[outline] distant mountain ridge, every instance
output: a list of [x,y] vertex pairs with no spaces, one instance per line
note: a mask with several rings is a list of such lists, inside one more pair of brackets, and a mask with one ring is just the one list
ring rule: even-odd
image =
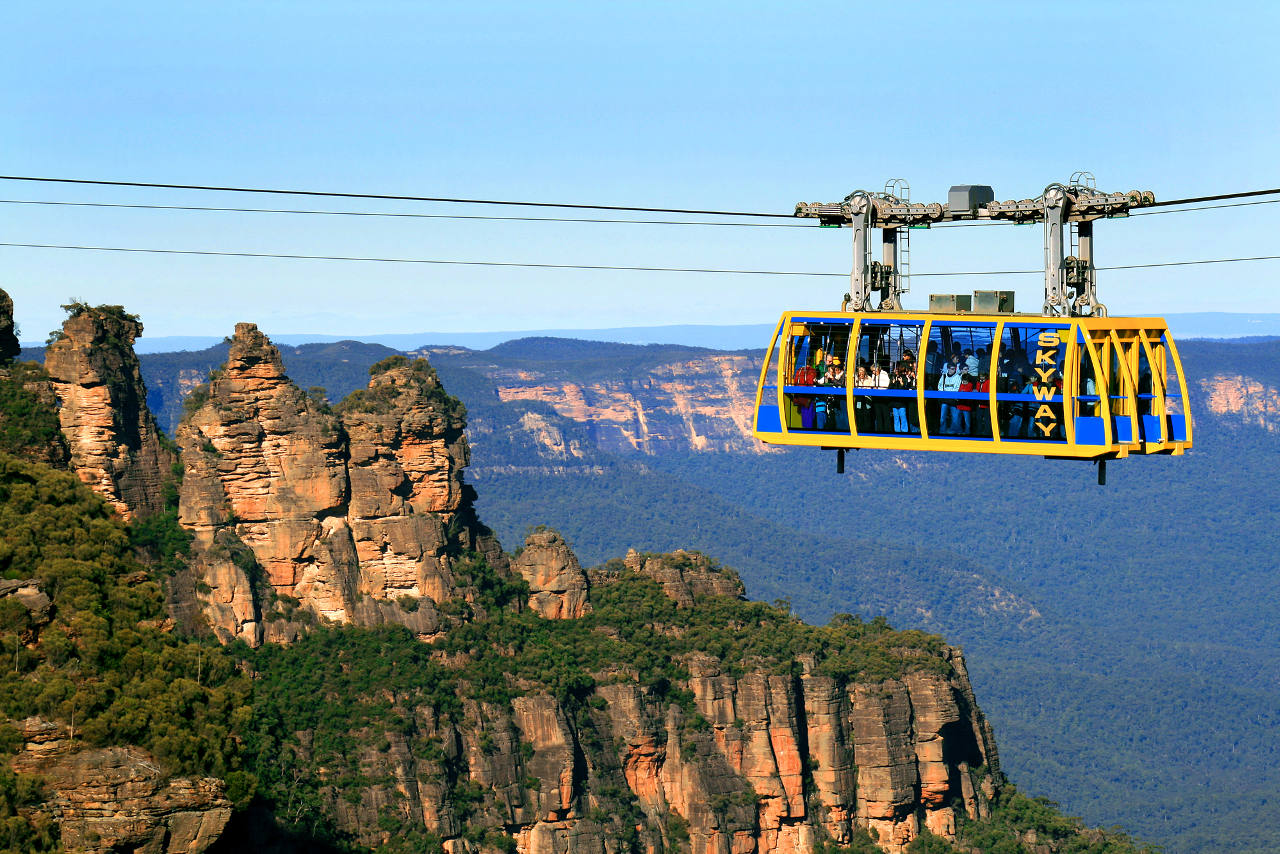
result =
[[[402,351],[435,345],[453,345],[476,349],[486,349],[510,340],[541,337],[568,338],[592,341],[637,344],[678,344],[724,350],[765,348],[774,329],[774,322],[747,324],[683,324],[658,326],[516,330],[485,332],[428,332],[377,334],[269,333],[277,346],[337,342],[353,340],[381,345]],[[1197,312],[1164,314],[1175,336],[1181,339],[1200,338],[1260,338],[1280,336],[1280,313]],[[215,336],[154,336],[139,338],[136,348],[138,354],[204,350],[222,342],[223,338]],[[40,347],[39,342],[23,342],[24,348]]]

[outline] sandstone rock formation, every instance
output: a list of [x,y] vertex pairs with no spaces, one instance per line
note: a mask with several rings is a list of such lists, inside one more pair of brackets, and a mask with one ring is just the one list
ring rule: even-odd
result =
[[0,579],[0,600],[11,597],[27,609],[27,623],[24,631],[20,632],[19,638],[24,645],[34,643],[41,628],[49,623],[52,613],[52,602],[46,593],[39,588],[37,580]]
[[745,599],[745,587],[736,572],[721,569],[713,560],[698,552],[679,550],[669,555],[648,555],[629,550],[624,561],[625,566],[632,571],[650,576],[663,585],[664,592],[682,607],[693,607],[695,596],[708,595],[720,595]]
[[461,472],[468,461],[462,405],[444,393],[427,362],[394,358],[375,367],[368,389],[352,394],[334,413],[324,402],[310,397],[285,376],[279,352],[253,324],[238,324],[225,368],[214,374],[207,389],[196,390],[194,411],[179,427],[177,437],[185,473],[180,496],[180,522],[195,533],[207,616],[220,638],[240,637],[253,644],[292,637],[301,627],[292,609],[338,622],[403,623],[423,637],[434,635],[441,626],[436,604],[460,594],[452,573],[455,552],[477,550],[505,570],[505,559],[495,540],[476,520]]
[[142,333],[142,323],[118,306],[91,306],[74,304],[58,338],[48,346],[44,362],[59,403],[59,419],[70,450],[72,468],[87,485],[111,504],[124,519],[155,514],[164,509],[163,485],[172,468],[173,456],[162,444],[160,433],[146,405],[146,392],[132,342]]
[[576,557],[560,535],[556,531],[545,530],[532,532],[526,539],[523,549],[512,559],[512,568],[523,576],[530,587],[529,608],[548,619],[570,619],[583,617],[589,611],[587,574],[581,568]]
[[33,716],[18,723],[24,746],[10,764],[15,772],[41,777],[50,796],[41,809],[49,810],[59,823],[62,846],[65,850],[97,854],[126,851],[153,854],[200,854],[218,839],[231,816],[231,803],[225,798],[223,782],[210,778],[196,780],[168,777],[149,754],[135,747],[84,748],[76,745],[71,733],[63,726]]
[[4,290],[0,288],[0,365],[7,363],[20,354],[21,346],[17,337],[15,324],[13,318],[13,303],[11,298]]

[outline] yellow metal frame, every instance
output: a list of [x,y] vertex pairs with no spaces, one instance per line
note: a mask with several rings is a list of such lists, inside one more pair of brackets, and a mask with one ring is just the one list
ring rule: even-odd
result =
[[[1187,386],[1178,353],[1165,321],[1158,318],[1065,318],[1019,315],[937,314],[925,312],[880,312],[864,316],[879,323],[901,323],[921,327],[921,352],[917,359],[916,413],[920,434],[859,435],[856,422],[854,378],[864,315],[844,312],[794,311],[783,314],[771,340],[757,386],[754,435],[764,443],[823,448],[860,448],[902,451],[917,450],[1091,459],[1116,459],[1132,454],[1181,454],[1191,446],[1193,435]],[[1065,349],[1061,371],[1063,386],[1061,404],[1065,441],[1018,440],[1000,436],[999,411],[998,390],[992,370],[988,406],[992,435],[987,439],[942,438],[929,435],[924,381],[925,353],[936,323],[950,326],[995,325],[989,365],[998,365],[1006,327],[1009,323],[1057,326]],[[846,367],[845,408],[849,431],[802,431],[791,426],[788,395],[784,390],[794,355],[792,327],[802,317],[803,323],[844,325],[850,329],[847,351],[840,355]],[[1102,425],[1102,444],[1078,442],[1077,421],[1081,416],[1078,388],[1082,355],[1086,354],[1092,368],[1098,400],[1096,411]],[[1145,354],[1151,375],[1150,415],[1159,416],[1160,431],[1157,436],[1144,436],[1137,397],[1139,354]],[[1175,441],[1171,435],[1167,388],[1169,364],[1175,366],[1187,440]],[[761,406],[777,405],[778,429],[760,429]],[[1118,442],[1113,418],[1127,418],[1131,441]],[[763,399],[771,378],[776,388],[772,401]],[[1120,412],[1113,404],[1113,387],[1121,401]],[[776,373],[769,377],[776,356]]]

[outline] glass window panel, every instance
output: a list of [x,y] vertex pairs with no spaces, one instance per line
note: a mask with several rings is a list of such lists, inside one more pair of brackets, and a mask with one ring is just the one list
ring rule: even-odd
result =
[[995,325],[972,325],[960,323],[934,322],[926,350],[926,416],[931,436],[990,438],[989,402],[982,398],[982,392],[989,389]]
[[780,355],[787,343],[786,338],[775,330],[776,339],[771,350],[767,355],[766,364],[766,369],[763,375],[761,404],[772,404],[776,398],[778,378],[778,369],[780,361]]
[[1043,324],[1007,324],[1000,344],[999,363],[996,371],[997,391],[997,419],[1001,437],[1008,440],[1058,442],[1065,441],[1063,383],[1067,343],[1063,338],[1071,333],[1071,327]]
[[852,324],[792,323],[789,330],[784,397],[788,429],[847,432],[849,428],[844,398],[847,381],[846,369]]
[[1086,417],[1094,417],[1099,415],[1101,410],[1098,378],[1095,371],[1094,362],[1090,355],[1090,344],[1082,339],[1078,345],[1078,361],[1076,374],[1077,388],[1077,414]]
[[917,375],[916,371],[924,324],[881,322],[863,320],[857,346],[857,361],[854,371],[855,387],[871,389],[873,393],[855,396],[855,424],[860,434],[919,434],[918,411],[916,404]]

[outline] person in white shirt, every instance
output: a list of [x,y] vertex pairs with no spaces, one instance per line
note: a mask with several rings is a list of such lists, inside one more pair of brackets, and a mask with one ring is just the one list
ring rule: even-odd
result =
[[[874,396],[873,401],[873,419],[874,431],[878,433],[893,433],[888,398],[884,396]],[[872,388],[888,390],[889,386],[889,375],[877,361],[871,365],[871,372]]]
[[[951,434],[955,432],[953,421],[959,416],[955,400],[943,400],[941,404],[939,422],[939,433],[944,434]],[[957,364],[953,362],[948,364],[946,371],[939,379],[937,390],[947,392],[958,392],[962,381]]]

